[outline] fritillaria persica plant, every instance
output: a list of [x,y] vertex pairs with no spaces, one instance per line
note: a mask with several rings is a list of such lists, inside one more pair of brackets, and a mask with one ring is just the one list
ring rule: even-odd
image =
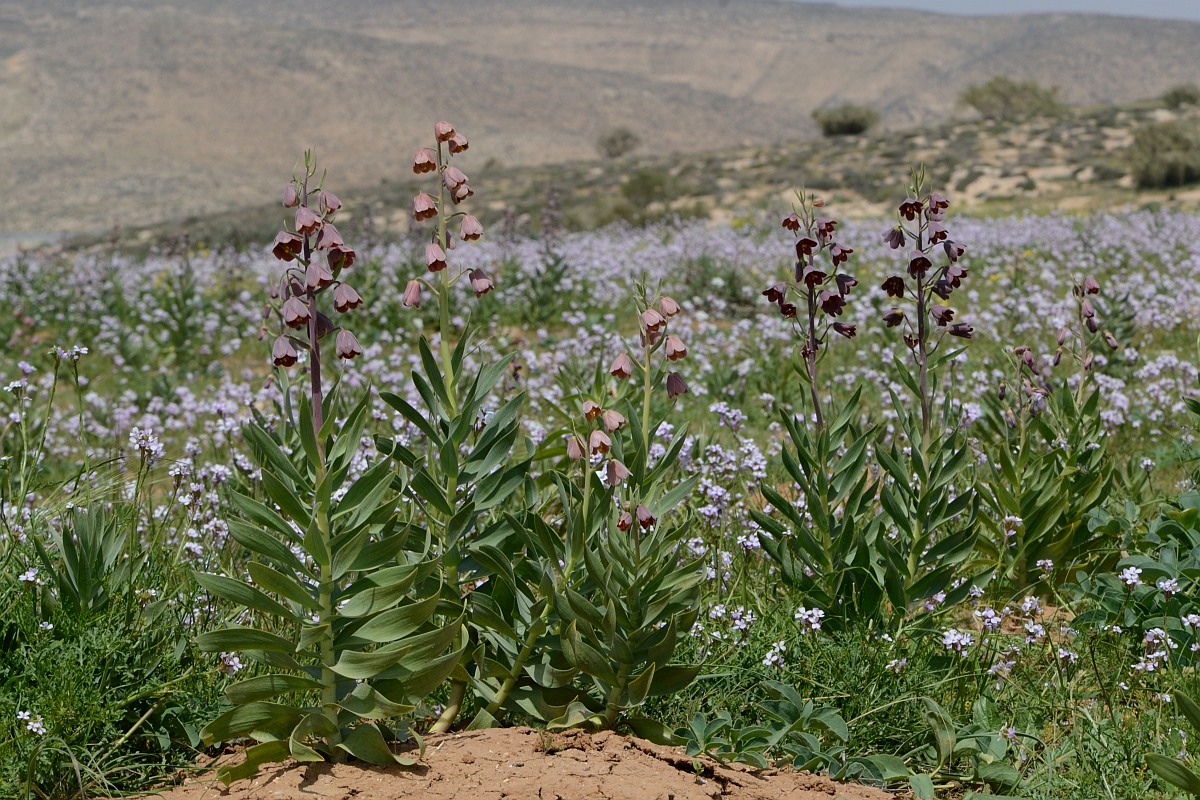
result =
[[[413,710],[417,701],[442,682],[460,660],[463,627],[461,617],[435,619],[440,584],[435,562],[428,557],[423,538],[396,515],[395,475],[388,460],[380,461],[352,479],[350,472],[368,416],[369,391],[340,422],[322,384],[322,353],[331,336],[337,357],[350,360],[362,351],[352,333],[327,314],[345,315],[363,302],[344,279],[356,260],[332,222],[342,203],[317,177],[315,158],[306,152],[303,172],[284,189],[283,206],[295,209],[294,226],[278,233],[271,251],[288,266],[281,279],[279,318],[289,330],[276,340],[271,352],[285,388],[284,415],[273,431],[257,424],[246,427],[245,436],[260,467],[265,503],[238,493],[234,499],[242,517],[230,521],[231,536],[250,554],[246,577],[199,573],[195,577],[206,590],[245,609],[229,625],[200,636],[199,647],[208,652],[239,652],[263,666],[257,675],[230,685],[225,693],[233,707],[202,730],[205,743],[247,738],[256,740],[241,764],[219,770],[224,783],[255,775],[263,763],[291,758],[301,761],[341,760],[347,754],[371,763],[413,763],[409,757],[394,755],[388,744],[399,735],[387,722]],[[298,414],[293,415],[285,370],[304,361],[308,392],[301,397]]]

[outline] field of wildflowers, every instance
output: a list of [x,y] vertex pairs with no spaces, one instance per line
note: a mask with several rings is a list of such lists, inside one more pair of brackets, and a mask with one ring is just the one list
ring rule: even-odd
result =
[[283,759],[412,763],[425,732],[508,724],[615,729],[751,765],[785,764],[931,797],[1123,798],[1200,792],[1188,739],[1199,735],[1200,509],[1194,436],[1200,336],[1200,215],[1173,210],[977,219],[962,217],[916,173],[894,219],[838,222],[820,199],[800,191],[793,209],[723,225],[680,220],[567,234],[549,205],[530,230],[502,221],[487,230],[472,215],[466,137],[443,122],[412,168],[431,182],[414,200],[412,234],[392,240],[355,224],[309,154],[284,190],[281,234],[257,250],[207,249],[178,239],[137,258],[116,249],[15,254],[0,261],[6,363],[0,367],[0,784],[6,797],[71,797],[144,789],[227,742],[251,743],[249,759],[221,774],[229,782]]

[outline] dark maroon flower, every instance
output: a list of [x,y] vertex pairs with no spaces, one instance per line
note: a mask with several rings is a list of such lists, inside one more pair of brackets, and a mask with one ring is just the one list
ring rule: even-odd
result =
[[932,288],[933,293],[943,300],[948,301],[955,286],[947,278],[941,278],[935,282]]
[[642,504],[638,504],[636,508],[636,515],[639,525],[644,529],[648,529],[655,524],[656,519],[651,512],[648,507]]
[[611,448],[611,440],[605,432],[597,429],[592,431],[589,436],[589,449],[593,455],[608,453]]
[[938,326],[943,327],[947,326],[952,320],[954,315],[954,311],[946,306],[935,304],[930,307],[930,312],[935,321]]
[[664,346],[666,358],[670,361],[674,361],[682,359],[687,355],[687,348],[679,337],[672,335],[668,335]]
[[808,237],[802,237],[797,241],[795,246],[797,257],[803,259],[813,254],[818,247],[818,242]]
[[298,358],[298,354],[289,337],[285,335],[281,335],[274,341],[272,349],[272,358],[275,366],[290,367],[297,363]]
[[413,215],[416,220],[420,221],[431,218],[437,215],[437,208],[435,202],[431,196],[424,192],[420,192],[413,198]]
[[439,244],[435,243],[427,243],[425,252],[427,268],[429,272],[438,272],[445,269],[447,265],[445,252]]
[[335,349],[337,357],[347,360],[351,360],[362,353],[361,347],[354,335],[350,331],[343,329],[338,332],[335,344]]
[[1093,317],[1089,317],[1085,319],[1086,326],[1091,333],[1096,333],[1099,329],[1097,320]]
[[928,198],[928,201],[931,208],[939,210],[947,209],[950,205],[948,200],[943,196],[937,193],[931,193]]
[[465,215],[460,224],[460,238],[467,241],[478,240],[483,235],[483,228],[478,219],[471,215]]
[[899,207],[899,214],[910,221],[915,220],[922,210],[922,204],[919,200],[909,197]]
[[905,245],[906,240],[903,228],[900,226],[894,226],[885,231],[882,237],[885,242],[893,249],[899,249]]
[[420,306],[421,298],[421,285],[420,281],[416,279],[412,279],[407,284],[402,297],[402,305],[411,308]]
[[335,246],[344,244],[342,237],[336,227],[331,223],[326,223],[322,228],[318,236],[316,245],[317,249],[324,250]]
[[843,296],[847,295],[852,288],[858,285],[858,281],[850,275],[843,274],[839,274],[834,278],[839,292]]
[[300,235],[286,231],[280,231],[275,238],[272,248],[272,253],[280,260],[287,262],[293,261],[301,253],[303,245],[303,239]]
[[326,216],[331,217],[342,208],[342,203],[338,197],[332,192],[327,190],[322,190],[319,194],[319,205]]
[[322,224],[319,216],[310,208],[302,206],[296,210],[294,227],[299,234],[311,234],[316,232]]
[[964,322],[952,323],[948,330],[949,334],[956,337],[968,339],[972,338],[974,330],[971,324]]
[[617,524],[618,529],[623,532],[630,530],[633,524],[633,516],[630,512],[625,511],[618,517]]
[[947,269],[945,274],[946,278],[955,289],[960,288],[962,279],[968,276],[968,272],[967,268],[956,265],[950,265]]
[[825,313],[831,316],[840,316],[846,304],[843,296],[837,293],[823,290],[818,294],[818,302]]
[[913,251],[910,257],[910,261],[908,271],[911,277],[916,278],[923,276],[932,265],[931,261],[920,251]]
[[786,295],[787,287],[783,282],[777,282],[760,293],[767,298],[769,302],[778,303],[782,301]]
[[306,287],[311,291],[323,288],[332,284],[334,278],[330,270],[326,267],[314,261],[307,267],[305,275]]
[[652,332],[657,331],[665,325],[665,320],[661,314],[654,308],[648,308],[641,314],[641,321],[646,330]]
[[629,469],[619,460],[613,458],[608,461],[606,468],[606,483],[611,487],[615,487],[629,477],[630,473]]
[[891,276],[884,281],[882,288],[888,296],[897,297],[903,297],[906,288],[902,277],[898,276]]
[[448,142],[455,134],[455,129],[451,123],[444,121],[435,122],[435,137],[438,142]]
[[355,251],[343,245],[338,244],[331,247],[327,253],[327,260],[329,265],[332,270],[347,270],[352,267],[356,259],[356,255]]
[[845,248],[835,242],[830,249],[830,254],[832,262],[835,267],[847,261],[850,254],[855,251],[851,248]]
[[631,376],[633,366],[632,361],[626,353],[622,352],[614,360],[610,368],[610,374],[623,381]]
[[779,310],[784,319],[796,318],[798,311],[796,305],[792,303],[779,303]]
[[494,287],[493,281],[486,274],[482,269],[473,269],[469,271],[468,276],[471,286],[477,298],[492,291]]
[[827,238],[835,232],[838,222],[835,220],[827,218],[818,218],[816,221],[816,228],[818,232],[822,237]]
[[848,339],[851,339],[855,337],[857,332],[856,325],[839,322],[834,322],[832,326],[833,330],[840,335]]
[[456,131],[447,141],[449,152],[452,154],[457,154],[465,151],[470,148],[467,138]]
[[796,213],[791,213],[782,220],[782,227],[790,231],[796,232],[800,230],[801,223]]
[[414,173],[419,174],[431,172],[437,169],[436,155],[432,149],[424,148],[417,151],[413,157],[412,170]]
[[945,240],[942,244],[945,254],[951,263],[956,262],[965,252],[965,247],[955,241]]
[[800,276],[807,288],[811,289],[823,283],[827,277],[827,273],[822,269],[814,265],[805,268]]
[[1085,293],[1094,295],[1100,293],[1100,286],[1094,277],[1089,276],[1084,280],[1083,287]]
[[357,307],[362,304],[362,300],[359,294],[349,285],[342,283],[334,289],[334,307],[340,313],[344,313]]
[[904,312],[898,308],[893,308],[884,314],[883,319],[887,327],[897,327],[905,318]]
[[469,184],[464,182],[460,184],[453,190],[452,197],[453,201],[456,205],[460,203],[464,200],[474,195],[474,193]]
[[588,421],[592,421],[596,419],[602,414],[603,410],[601,406],[596,402],[589,399],[585,399],[582,404],[582,409],[585,417]]
[[292,328],[300,328],[307,324],[311,317],[308,307],[299,297],[293,296],[284,302],[282,309],[282,314],[285,324]]
[[948,240],[948,232],[945,227],[938,222],[930,222],[927,228],[928,241],[931,243],[936,243]]
[[667,377],[666,384],[668,395],[672,399],[689,391],[687,386],[682,377],[677,372],[670,372]]
[[627,423],[626,418],[616,410],[612,409],[607,409],[602,412],[601,417],[602,423],[606,431],[610,433],[614,432],[618,430]]
[[443,171],[442,179],[447,189],[453,191],[459,186],[469,182],[467,177],[458,167],[450,166]]

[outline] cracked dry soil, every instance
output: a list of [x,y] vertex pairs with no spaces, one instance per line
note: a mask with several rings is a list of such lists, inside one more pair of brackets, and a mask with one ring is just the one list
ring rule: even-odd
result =
[[265,769],[255,780],[239,782],[224,791],[211,772],[157,795],[165,800],[388,800],[512,799],[551,800],[880,800],[894,797],[889,793],[860,785],[835,783],[827,778],[784,770],[753,771],[739,765],[724,766],[709,759],[692,759],[680,750],[606,732],[593,735],[580,731],[549,734],[526,728],[474,731],[427,738],[425,761],[413,768],[377,768],[354,765],[298,765],[290,763]]

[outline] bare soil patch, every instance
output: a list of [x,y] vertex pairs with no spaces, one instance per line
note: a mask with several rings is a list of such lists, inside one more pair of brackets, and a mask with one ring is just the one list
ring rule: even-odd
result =
[[552,735],[526,728],[511,728],[429,737],[424,763],[412,768],[322,764],[305,766],[289,763],[265,770],[258,778],[222,789],[213,772],[161,793],[162,800],[313,800],[318,797],[339,800],[425,800],[527,798],[542,800],[831,800],[883,800],[894,795],[865,786],[837,783],[827,778],[784,770],[753,771],[739,765],[722,765],[710,759],[687,757],[682,750],[605,732],[593,735],[578,730]]

